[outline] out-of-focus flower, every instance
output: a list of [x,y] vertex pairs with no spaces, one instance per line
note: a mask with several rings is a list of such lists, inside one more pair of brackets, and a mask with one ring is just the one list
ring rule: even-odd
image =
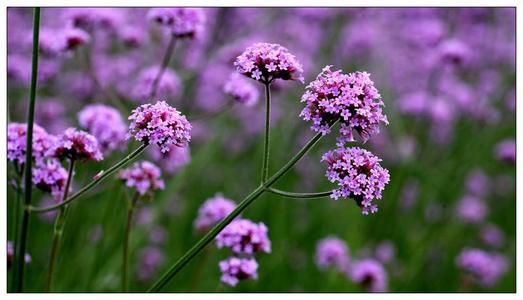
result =
[[278,44],[262,43],[256,43],[249,47],[239,56],[235,60],[234,65],[239,73],[258,81],[267,84],[277,79],[288,80],[297,80],[304,82],[302,65],[296,59],[287,49]]
[[412,92],[404,95],[398,99],[397,103],[398,109],[401,113],[405,114],[419,117],[424,115],[429,109],[430,105],[430,101],[429,96],[426,92],[422,91],[418,91],[416,92]]
[[147,38],[145,30],[139,26],[125,26],[118,29],[118,35],[121,40],[125,46],[132,48],[140,47],[146,42]]
[[106,153],[117,149],[121,149],[125,145],[124,142],[127,129],[122,117],[118,110],[106,105],[100,104],[93,104],[87,106],[78,113],[78,117],[80,126],[88,130],[98,141],[102,150]]
[[190,135],[191,125],[183,115],[164,101],[160,101],[155,104],[145,104],[133,110],[132,114],[129,118],[131,121],[127,138],[133,137],[138,141],[150,144],[157,144],[164,153],[170,150],[169,145],[175,145],[179,147],[186,147],[191,139]]
[[[7,267],[8,269],[11,267],[14,257],[14,252],[15,250],[12,241],[7,240]],[[31,262],[32,260],[32,259],[30,255],[26,253],[24,256],[24,260],[26,264]]]
[[373,199],[382,199],[382,191],[389,182],[390,178],[388,170],[381,167],[379,163],[382,160],[370,152],[360,148],[355,147],[351,148],[339,148],[325,153],[322,158],[327,164],[326,176],[330,182],[336,182],[340,188],[334,190],[331,197],[336,200],[341,197],[344,198],[353,198],[361,208],[364,215],[377,212],[378,208]]
[[66,109],[62,100],[54,98],[37,98],[38,106],[38,112],[35,116],[35,121],[46,129],[49,133],[53,134],[57,134],[63,132],[66,128],[70,127],[69,122],[65,116]]
[[391,241],[384,241],[377,245],[377,246],[375,250],[375,257],[381,262],[385,264],[391,262],[394,258],[395,254],[395,250],[394,245]]
[[140,161],[135,163],[129,168],[125,169],[120,172],[119,178],[125,181],[126,186],[131,188],[135,188],[140,195],[145,195],[147,192],[164,188],[164,182],[161,178],[161,172],[159,168],[150,162],[146,161]]
[[200,232],[206,231],[218,223],[222,220],[233,211],[236,207],[236,203],[220,194],[218,194],[213,197],[205,201],[203,205],[199,208],[198,212],[198,216],[194,223],[195,229]]
[[[138,76],[138,80],[130,92],[130,97],[134,100],[143,103],[152,99],[148,99],[151,92],[152,87],[160,68],[158,65],[144,69]],[[165,69],[159,81],[158,81],[156,94],[158,99],[171,99],[176,98],[180,94],[181,88],[180,80],[177,74],[173,71],[169,69]]]
[[90,31],[96,29],[100,29],[106,31],[114,31],[124,23],[124,10],[116,8],[91,8],[79,7],[77,8],[69,8],[65,10],[63,17],[69,26],[80,28]]
[[150,148],[148,151],[155,162],[166,172],[171,174],[176,172],[189,162],[191,158],[190,153],[190,149],[188,146],[184,147],[180,147],[172,144],[168,146],[169,148],[169,152],[163,152],[158,148]]
[[254,258],[243,258],[231,257],[225,260],[219,262],[219,267],[222,273],[221,280],[222,283],[227,284],[231,286],[236,286],[240,280],[257,279],[258,276],[257,273],[258,264]]
[[150,242],[157,245],[164,244],[167,239],[168,234],[166,230],[164,228],[160,227],[155,227],[150,231],[149,236],[149,238]]
[[[8,125],[7,136],[7,158],[9,161],[13,161],[19,164],[25,163],[27,135],[27,125],[20,123],[11,123]],[[44,159],[50,155],[53,145],[55,141],[55,137],[49,134],[42,128],[38,125],[34,123],[33,127],[32,156],[37,164],[42,163]]]
[[170,8],[153,8],[148,11],[148,18],[170,29],[173,35],[179,38],[193,38],[201,35],[203,30],[206,19],[205,12],[199,8],[179,7],[181,8],[172,7]]
[[410,179],[404,186],[401,193],[400,199],[402,208],[407,209],[411,208],[415,203],[417,199],[419,190],[419,182],[413,179]]
[[500,228],[493,224],[487,224],[481,229],[481,233],[480,235],[483,242],[487,245],[493,247],[498,247],[502,246],[505,240],[505,236],[503,232]]
[[355,282],[362,285],[366,289],[370,292],[386,292],[388,287],[388,276],[386,272],[381,263],[376,260],[370,259],[365,259],[353,263],[351,267],[350,274],[350,278]]
[[486,195],[489,190],[489,183],[490,185],[489,179],[485,173],[480,169],[476,169],[468,173],[465,182],[465,186],[467,190],[471,195],[481,197]]
[[443,62],[452,64],[457,65],[461,65],[467,62],[468,59],[470,58],[471,52],[469,48],[466,44],[459,40],[455,39],[447,40],[440,44],[439,49],[439,54]]
[[259,94],[257,88],[238,73],[233,73],[225,84],[223,88],[224,93],[231,96],[234,100],[240,103],[244,104],[248,106],[252,106],[256,104],[258,100]]
[[268,228],[262,223],[257,224],[249,220],[243,219],[237,219],[232,222],[219,233],[216,237],[216,243],[218,248],[229,247],[233,252],[238,253],[252,254],[256,252],[260,252],[271,253],[271,243],[267,234]]
[[56,199],[60,199],[64,191],[66,182],[67,181],[68,173],[62,166],[58,160],[54,159],[51,159],[36,165],[32,170],[32,181],[35,186],[41,190],[45,192],[50,192]]
[[89,34],[86,32],[80,29],[76,28],[67,28],[63,30],[62,35],[64,40],[63,51],[70,51],[76,49],[76,48],[85,44],[89,43],[90,39]]
[[56,143],[52,151],[53,152],[53,156],[61,159],[65,158],[70,159],[84,161],[91,160],[95,160],[99,161],[103,159],[103,156],[99,149],[98,141],[95,137],[83,131],[72,128],[67,128],[64,133],[58,136]]
[[480,199],[476,197],[471,195],[464,196],[458,203],[456,210],[458,215],[465,221],[471,223],[478,223],[484,220],[488,212],[488,208],[484,202]]
[[489,253],[480,249],[470,248],[464,248],[456,259],[456,263],[459,268],[473,276],[480,285],[487,287],[493,286],[498,280],[508,269],[508,264],[507,260],[504,256],[497,254]]
[[354,141],[353,130],[357,132],[365,142],[373,135],[379,133],[379,124],[382,122],[388,125],[388,120],[382,112],[383,103],[380,95],[373,82],[370,78],[370,74],[365,72],[358,72],[347,74],[343,74],[341,70],[334,72],[330,70],[331,66],[326,66],[313,82],[309,84],[306,91],[302,97],[300,102],[306,102],[306,106],[299,115],[306,121],[312,121],[311,129],[322,134],[326,134],[330,132],[330,123],[337,119],[341,121],[338,143],[341,147],[346,142]]
[[159,268],[165,261],[165,256],[159,248],[150,246],[152,247],[147,247],[141,250],[139,257],[139,265],[137,271],[137,279],[143,282],[151,280],[154,276]]
[[346,272],[349,265],[350,258],[349,255],[349,250],[347,246],[346,242],[334,236],[329,236],[319,241],[316,247],[315,262],[318,267],[323,270],[333,267],[337,270],[341,272]]
[[497,144],[495,151],[496,157],[500,160],[505,161],[505,162],[514,164],[516,161],[516,144],[515,140],[509,139],[507,139]]

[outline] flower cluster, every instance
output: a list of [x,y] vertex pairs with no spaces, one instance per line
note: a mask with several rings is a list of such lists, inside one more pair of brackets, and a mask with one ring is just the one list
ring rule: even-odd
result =
[[234,63],[239,73],[252,78],[265,84],[268,84],[277,79],[288,80],[297,80],[304,82],[302,65],[297,60],[287,49],[278,44],[262,43],[256,43],[245,50],[241,55],[237,57]]
[[364,72],[358,72],[345,74],[340,70],[334,72],[330,70],[330,66],[326,66],[313,82],[309,84],[306,91],[302,97],[300,102],[305,102],[306,106],[299,115],[306,121],[312,121],[311,129],[322,134],[326,134],[330,132],[330,126],[333,121],[340,120],[341,124],[340,129],[340,135],[338,138],[338,143],[341,147],[344,143],[354,141],[353,131],[357,132],[365,142],[373,135],[379,132],[379,124],[382,122],[388,125],[388,120],[382,112],[383,103],[380,95],[368,73]]
[[458,203],[456,209],[457,214],[461,218],[466,222],[471,223],[478,223],[484,220],[488,212],[488,208],[486,204],[482,200],[475,196],[465,195]]
[[495,149],[496,157],[500,160],[513,164],[516,162],[516,144],[515,140],[512,140],[508,139],[501,142],[497,145]]
[[176,172],[190,161],[191,157],[190,153],[190,149],[188,146],[184,147],[180,147],[172,144],[168,146],[170,151],[163,152],[158,148],[150,148],[148,151],[154,161],[158,163],[162,169],[171,174]]
[[351,148],[339,148],[328,152],[323,155],[322,160],[327,163],[327,168],[326,175],[329,181],[338,183],[339,188],[334,190],[331,197],[336,200],[340,197],[349,198],[353,198],[362,209],[363,214],[375,213],[378,209],[376,204],[372,201],[375,199],[381,199],[383,189],[390,179],[389,172],[378,164],[381,160],[370,152],[360,148],[355,147]]
[[345,241],[333,236],[329,236],[319,241],[316,248],[316,253],[315,260],[318,267],[323,270],[332,267],[341,272],[345,272],[349,265],[349,250]]
[[362,285],[370,292],[386,292],[388,284],[388,277],[386,272],[382,265],[379,261],[372,259],[365,259],[356,262],[352,264],[350,274],[351,278],[353,281]]
[[[44,55],[50,57],[54,57],[75,49],[90,42],[90,35],[82,29],[68,27],[60,30],[46,28],[42,29],[39,36],[39,51]],[[27,44],[31,46],[32,40],[32,36],[27,36]]]
[[222,273],[221,280],[222,282],[231,286],[236,286],[240,280],[249,279],[257,279],[257,272],[258,264],[254,258],[243,258],[231,257],[225,260],[219,262],[219,267]]
[[195,229],[200,232],[206,231],[218,223],[222,220],[233,211],[236,207],[235,201],[225,198],[222,194],[218,194],[213,197],[209,199],[199,208],[198,212],[198,216],[194,223]]
[[256,87],[245,79],[245,78],[237,73],[233,73],[225,84],[223,88],[224,93],[231,96],[234,100],[247,106],[253,106],[258,102],[259,93]]
[[[25,163],[27,135],[27,125],[19,123],[9,123],[7,131],[7,160],[21,164]],[[33,125],[32,157],[38,165],[49,155],[54,143],[55,137],[49,134],[42,128],[36,124]]]
[[232,222],[216,236],[217,248],[227,247],[231,248],[232,251],[238,254],[243,253],[248,254],[252,254],[256,252],[260,252],[271,253],[271,243],[267,234],[268,228],[262,223],[257,224],[247,219],[239,219]]
[[99,161],[103,159],[103,156],[99,149],[98,141],[95,137],[83,131],[73,128],[69,128],[57,138],[56,144],[53,149],[53,156],[62,159],[66,158],[68,159],[84,161],[91,160],[95,160]]
[[[153,83],[160,71],[160,66],[153,66],[145,69],[139,73],[138,78],[134,86],[130,92],[130,97],[138,102],[144,103],[149,100],[150,94],[153,87]],[[178,76],[172,69],[165,69],[157,84],[156,96],[162,99],[169,99],[177,97],[181,90],[181,84]]]
[[164,188],[164,183],[161,177],[161,172],[159,168],[153,164],[147,161],[141,161],[133,164],[130,168],[122,170],[120,173],[119,178],[125,181],[127,187],[135,188],[140,195],[144,195],[150,191]]
[[507,271],[508,263],[506,258],[498,254],[489,253],[479,249],[469,249],[465,248],[459,255],[456,260],[457,266],[464,271],[472,275],[478,283],[486,287],[489,287],[496,283],[499,278]]
[[164,101],[160,101],[155,104],[145,104],[135,109],[129,118],[131,121],[127,138],[133,137],[137,140],[149,144],[157,144],[164,153],[170,150],[169,145],[175,145],[179,147],[183,147],[187,146],[190,139],[190,135],[191,125],[183,115]]
[[181,7],[179,8],[174,7],[170,8],[153,8],[149,10],[148,15],[149,19],[166,27],[168,27],[173,35],[179,38],[193,38],[200,35],[202,32],[206,18],[203,10],[199,8],[193,8]]
[[61,200],[61,197],[65,189],[65,185],[68,177],[68,173],[62,166],[58,160],[54,159],[49,159],[47,161],[37,165],[32,169],[32,181],[35,186],[41,190],[45,192],[49,192],[53,195],[56,200]]
[[122,148],[127,128],[118,110],[106,105],[100,104],[93,104],[87,106],[78,113],[78,117],[80,126],[88,130],[98,141],[103,152],[108,152]]

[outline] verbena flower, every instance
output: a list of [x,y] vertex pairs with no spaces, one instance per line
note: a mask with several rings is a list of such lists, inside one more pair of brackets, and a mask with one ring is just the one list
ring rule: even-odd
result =
[[101,150],[107,153],[117,149],[121,149],[126,144],[122,143],[125,139],[127,128],[119,111],[109,106],[101,104],[92,104],[87,106],[78,113],[79,125],[87,130],[98,140]]
[[[145,69],[139,73],[137,81],[130,93],[130,97],[135,100],[142,103],[150,100],[148,98],[151,92],[153,83],[157,76],[160,69],[160,66],[153,66]],[[169,69],[165,69],[159,81],[158,81],[156,94],[159,99],[171,99],[177,97],[181,91],[181,83],[177,74],[173,71]]]
[[388,287],[388,276],[382,264],[376,260],[372,259],[365,259],[356,262],[352,264],[350,274],[351,279],[355,282],[362,285],[370,292],[386,292]]
[[209,229],[218,223],[222,220],[233,211],[236,207],[236,203],[220,194],[218,194],[205,201],[203,205],[199,208],[198,212],[198,216],[194,223],[194,226],[196,230],[201,232]]
[[77,28],[65,28],[61,33],[63,40],[63,47],[62,51],[68,51],[73,50],[80,46],[81,46],[90,42],[90,37],[88,33],[81,29]]
[[32,181],[34,185],[42,191],[51,193],[55,199],[60,200],[62,196],[65,189],[65,185],[67,180],[68,174],[67,170],[64,169],[58,160],[54,159],[50,159],[45,162],[36,165],[32,170]]
[[345,241],[333,236],[329,236],[319,241],[316,247],[315,261],[318,267],[323,270],[327,269],[332,267],[339,271],[343,272],[347,270],[349,263],[349,250]]
[[[8,125],[7,136],[7,158],[9,161],[13,161],[19,164],[25,163],[27,135],[27,125],[19,123],[11,123]],[[32,156],[37,164],[42,163],[44,159],[50,155],[55,141],[55,137],[49,134],[42,128],[38,125],[34,123],[33,127]]]
[[497,226],[493,224],[486,224],[481,230],[480,236],[483,242],[487,245],[493,247],[499,247],[503,245],[505,241],[505,235],[501,229]]
[[203,29],[206,19],[204,11],[199,8],[180,7],[180,8],[173,7],[169,8],[151,8],[148,13],[148,18],[170,29],[173,35],[179,38],[193,38],[202,34]]
[[257,224],[249,220],[243,219],[239,219],[233,221],[216,236],[216,243],[218,248],[229,247],[233,252],[238,253],[252,254],[256,252],[260,252],[271,253],[271,243],[267,234],[268,228],[262,223]]
[[472,275],[476,282],[485,287],[492,287],[498,280],[508,269],[508,264],[507,260],[504,256],[487,252],[480,249],[470,248],[464,248],[456,259],[457,266],[464,271]]
[[137,271],[137,276],[138,280],[143,281],[148,281],[152,279],[165,260],[165,256],[163,252],[158,248],[153,246],[149,246],[141,250],[139,258],[139,265]]
[[169,152],[162,152],[160,148],[151,148],[148,150],[154,162],[158,163],[161,168],[168,173],[174,173],[181,169],[185,165],[191,160],[190,149],[188,146],[184,147],[180,147],[172,144],[168,146],[169,148]]
[[496,157],[500,160],[505,161],[505,162],[514,164],[516,161],[516,145],[515,140],[507,139],[497,144],[495,151]]
[[236,286],[241,280],[256,279],[258,278],[257,272],[258,264],[254,258],[243,258],[231,257],[225,260],[219,262],[219,267],[222,273],[221,280],[222,283],[227,284],[231,286]]
[[240,103],[248,106],[252,106],[256,104],[258,100],[259,94],[257,88],[238,73],[233,73],[223,87],[223,92],[230,96],[236,101]]
[[394,259],[395,253],[395,249],[394,244],[390,241],[382,241],[375,249],[375,257],[381,262],[385,264],[390,262]]
[[476,169],[469,172],[466,178],[465,183],[466,190],[472,195],[480,197],[486,195],[489,190],[489,186],[490,184],[488,176],[480,169]]
[[127,187],[135,188],[140,195],[145,195],[147,192],[164,188],[164,182],[161,178],[161,172],[159,168],[153,164],[147,161],[142,161],[134,163],[130,168],[125,169],[120,172],[119,178],[125,181]]
[[239,56],[235,60],[234,64],[239,73],[266,84],[278,79],[287,80],[298,80],[303,83],[304,79],[302,74],[303,72],[302,65],[297,60],[287,49],[278,44],[262,43],[256,43],[249,47]]
[[313,82],[306,87],[306,91],[302,97],[300,102],[305,102],[306,106],[299,115],[306,121],[312,121],[311,129],[324,135],[330,132],[329,124],[335,120],[340,120],[340,135],[337,142],[340,146],[347,142],[354,141],[353,131],[357,132],[365,142],[373,135],[379,133],[379,124],[382,123],[388,124],[388,120],[382,111],[383,102],[380,95],[373,82],[370,78],[370,74],[365,72],[358,72],[345,74],[340,70],[334,72],[330,70],[331,66],[326,66]]
[[388,170],[381,167],[379,163],[382,160],[370,152],[360,148],[355,147],[351,148],[339,148],[328,152],[323,155],[322,160],[326,162],[328,167],[326,173],[328,180],[338,184],[339,188],[334,190],[331,197],[336,200],[341,197],[346,198],[353,198],[361,208],[363,214],[375,213],[378,209],[377,205],[372,201],[375,199],[381,199],[385,185],[389,183],[390,179]]
[[62,159],[66,158],[69,159],[84,161],[91,160],[95,160],[99,161],[103,159],[103,156],[99,149],[98,141],[95,137],[83,131],[72,128],[67,128],[64,133],[58,136],[56,143],[53,149],[53,156]]
[[129,117],[131,121],[127,138],[133,137],[138,141],[150,144],[157,144],[164,153],[169,151],[169,145],[175,145],[179,147],[183,147],[187,146],[190,139],[190,135],[191,125],[183,115],[164,101],[160,101],[155,104],[145,104],[135,109]]
[[458,203],[456,209],[458,216],[466,222],[471,223],[478,223],[484,220],[488,212],[488,208],[482,200],[477,197],[469,195],[465,195]]

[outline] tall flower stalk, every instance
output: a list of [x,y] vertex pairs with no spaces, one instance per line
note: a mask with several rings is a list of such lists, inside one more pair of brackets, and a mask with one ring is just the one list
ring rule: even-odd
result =
[[[27,120],[27,143],[24,180],[25,188],[24,203],[25,207],[31,205],[32,191],[32,143],[33,135],[34,113],[36,98],[37,79],[38,71],[39,35],[40,13],[40,8],[35,6],[33,18],[33,35],[31,76],[30,97],[29,102]],[[24,256],[26,248],[30,216],[30,212],[26,207],[23,212],[20,236],[15,250],[13,283],[15,292],[23,292],[24,268]]]
[[262,184],[267,180],[269,172],[269,165],[270,143],[270,113],[271,99],[270,82],[265,84],[266,111],[265,120],[265,131],[264,144],[263,161],[261,181]]

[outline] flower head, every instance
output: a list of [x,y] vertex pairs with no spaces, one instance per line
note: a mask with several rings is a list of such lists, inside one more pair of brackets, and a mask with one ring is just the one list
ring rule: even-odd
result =
[[145,104],[135,109],[129,118],[131,121],[127,138],[133,137],[139,141],[150,144],[157,144],[164,153],[170,150],[169,145],[175,145],[179,147],[183,147],[187,146],[190,139],[190,131],[192,128],[186,117],[174,108],[169,105],[164,101],[160,101],[155,104]]
[[90,160],[95,160],[99,161],[103,159],[103,156],[99,149],[98,141],[95,137],[83,131],[72,128],[67,128],[64,133],[59,136],[53,149],[53,156],[61,159],[65,158],[83,161]]
[[194,223],[196,230],[201,232],[209,229],[225,218],[228,215],[236,208],[236,203],[220,194],[218,194],[213,197],[206,200],[204,204],[199,208],[198,212],[198,216]]
[[386,292],[388,284],[388,277],[386,272],[381,263],[376,260],[370,259],[365,259],[354,263],[351,268],[350,275],[351,279],[355,282],[363,285],[368,291],[373,292]]
[[109,106],[101,104],[93,104],[87,106],[78,113],[79,124],[90,132],[98,141],[103,152],[109,152],[122,147],[126,132],[126,126],[120,113],[115,109]]
[[274,80],[278,79],[287,80],[298,80],[303,82],[303,71],[302,66],[290,52],[285,48],[278,44],[262,43],[256,43],[245,50],[241,55],[237,57],[234,63],[239,73],[252,78],[263,83],[270,83]]
[[382,160],[370,152],[360,148],[354,147],[352,148],[339,148],[325,153],[322,158],[327,164],[326,176],[330,182],[336,182],[340,188],[334,190],[331,197],[336,200],[340,197],[347,198],[353,198],[362,209],[362,214],[374,213],[378,210],[377,206],[372,200],[382,198],[382,191],[389,182],[390,178],[388,170],[381,167],[379,163]]
[[58,160],[54,159],[50,159],[45,162],[39,164],[32,169],[32,181],[35,186],[41,190],[45,192],[49,192],[53,195],[55,199],[60,200],[65,188],[66,180],[67,182],[68,173],[62,166]]
[[[7,158],[9,161],[13,161],[19,164],[25,163],[27,135],[27,125],[19,123],[11,123],[8,125],[7,136]],[[32,156],[37,164],[41,162],[50,155],[55,139],[55,137],[49,134],[42,128],[38,125],[34,123],[33,127]]]
[[499,247],[503,245],[505,241],[505,235],[501,229],[495,225],[493,224],[486,224],[481,230],[481,238],[484,243],[489,246],[494,247]]
[[155,275],[159,268],[165,261],[165,256],[163,252],[157,247],[150,246],[141,250],[140,254],[139,263],[139,267],[137,272],[137,276],[140,281],[147,281],[151,279]]
[[333,236],[329,236],[319,241],[316,248],[316,254],[315,259],[317,266],[321,269],[326,269],[330,267],[334,267],[339,271],[346,271],[348,267],[350,258],[349,257],[349,252],[346,242],[338,238]]
[[174,173],[181,169],[185,165],[191,160],[190,149],[188,146],[184,147],[180,147],[172,144],[168,146],[170,151],[162,152],[160,148],[150,148],[148,152],[149,152],[153,160],[159,164],[162,169],[168,173]]
[[240,103],[244,104],[248,106],[252,106],[256,104],[258,100],[259,93],[256,87],[248,81],[242,76],[237,73],[233,73],[225,84],[223,88],[224,93],[231,96],[234,100]]
[[149,10],[148,15],[149,19],[169,28],[174,36],[181,38],[193,38],[201,34],[206,20],[204,11],[201,8],[175,7],[169,8],[153,8]]
[[159,168],[153,164],[147,161],[141,161],[133,164],[130,168],[122,170],[120,173],[119,178],[125,181],[126,186],[130,187],[135,188],[140,195],[143,195],[150,191],[164,188],[164,183],[161,177],[161,172]]
[[502,255],[489,253],[480,249],[473,249],[464,248],[456,259],[456,263],[459,268],[473,276],[478,283],[486,287],[489,287],[495,284],[500,277],[507,271],[508,265],[507,259]]
[[[153,87],[153,83],[157,76],[160,69],[160,66],[153,66],[145,69],[139,73],[137,82],[136,83],[130,92],[130,97],[138,102],[142,103],[147,101]],[[163,73],[159,81],[158,81],[156,94],[159,98],[166,99],[174,98],[179,95],[181,88],[180,80],[177,74],[173,71],[167,68]]]
[[474,196],[467,195],[458,202],[456,210],[458,215],[466,222],[471,223],[478,223],[484,220],[488,212],[488,208],[484,202],[480,199]]
[[257,279],[257,272],[258,264],[254,258],[243,258],[231,257],[225,260],[220,261],[219,266],[222,273],[221,280],[224,284],[227,284],[231,286],[236,286],[240,280],[251,279]]
[[61,34],[64,41],[63,42],[63,51],[67,51],[76,49],[76,48],[85,44],[89,43],[90,39],[90,37],[88,33],[81,29],[77,28],[67,28],[63,30]]
[[495,149],[496,157],[500,160],[505,161],[505,162],[514,164],[516,161],[516,145],[515,140],[506,139],[498,144]]
[[268,228],[262,223],[257,224],[249,220],[243,219],[239,219],[232,222],[216,236],[217,248],[227,247],[231,248],[233,252],[238,253],[252,254],[256,252],[262,252],[271,253],[271,243],[267,234]]
[[383,103],[380,95],[373,82],[370,78],[370,74],[365,72],[358,72],[345,74],[340,70],[334,72],[330,70],[330,66],[326,66],[313,82],[309,84],[305,93],[301,98],[301,102],[305,102],[306,106],[299,115],[306,121],[312,121],[311,129],[322,134],[326,134],[330,132],[330,123],[336,120],[340,120],[341,124],[340,129],[340,136],[337,143],[341,146],[346,142],[354,141],[353,131],[355,131],[360,135],[364,142],[368,140],[371,135],[379,133],[379,124],[382,122],[388,125],[388,121],[382,110]]

